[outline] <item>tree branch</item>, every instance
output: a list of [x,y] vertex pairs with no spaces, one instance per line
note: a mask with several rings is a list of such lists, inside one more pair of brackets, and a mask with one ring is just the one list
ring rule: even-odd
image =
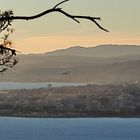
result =
[[58,7],[60,5],[70,0],[65,0],[61,2],[54,6],[54,9]]
[[57,7],[64,3],[70,0],[65,0],[61,2],[56,5],[52,8],[42,12],[36,15],[32,16],[14,16],[0,17],[0,21],[4,21],[5,20],[9,21],[16,20],[32,20],[46,15],[50,13],[57,12],[58,12],[64,15],[69,18],[70,18],[78,23],[79,23],[81,22],[77,19],[86,19],[91,21],[95,23],[96,26],[97,24],[97,28],[98,27],[102,30],[107,31],[105,32],[109,32],[109,31],[102,27],[97,21],[97,20],[101,20],[101,19],[100,17],[96,17],[84,16],[72,15],[62,10],[62,8],[59,8]]

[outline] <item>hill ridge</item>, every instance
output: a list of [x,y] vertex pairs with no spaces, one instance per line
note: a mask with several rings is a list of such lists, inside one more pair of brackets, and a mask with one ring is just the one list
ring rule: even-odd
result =
[[64,49],[61,49],[45,53],[46,55],[51,56],[59,56],[64,55],[62,56],[70,55],[86,57],[117,57],[127,55],[140,55],[140,45],[118,45],[110,44],[106,44],[104,45],[100,45],[92,47],[75,46]]

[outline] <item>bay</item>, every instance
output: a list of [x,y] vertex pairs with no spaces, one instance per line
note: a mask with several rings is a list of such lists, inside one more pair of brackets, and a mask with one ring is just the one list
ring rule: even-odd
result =
[[5,140],[139,140],[140,138],[140,132],[139,134],[140,126],[140,119],[134,118],[18,118],[4,117],[0,117],[0,139]]
[[88,85],[85,83],[65,83],[53,82],[49,82],[35,83],[24,83],[20,82],[22,83],[18,82],[0,82],[0,90],[4,90],[17,89],[34,89],[43,88],[47,88],[51,86],[52,87],[56,87],[71,86],[75,86],[84,85]]

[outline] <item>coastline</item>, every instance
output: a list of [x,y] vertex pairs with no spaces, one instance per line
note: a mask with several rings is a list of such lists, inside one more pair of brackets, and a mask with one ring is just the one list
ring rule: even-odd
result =
[[74,116],[68,116],[64,115],[60,116],[56,115],[47,115],[49,116],[43,115],[35,115],[23,114],[21,115],[0,115],[0,117],[16,118],[37,118],[52,119],[66,119],[64,118],[69,119],[84,118],[94,118],[92,119],[97,118],[101,119],[100,118],[102,119],[103,118],[108,118],[112,119],[113,118],[129,119],[133,118],[131,119],[140,119],[140,116],[116,116],[118,115],[114,116],[116,115],[112,116],[96,116],[98,115],[90,116],[86,115],[80,116],[81,115],[77,116],[72,115]]
[[13,90],[6,92],[0,93],[0,116],[16,117],[39,118],[98,118],[102,118],[106,117],[111,118],[117,117],[122,118],[140,118],[140,85],[126,85],[125,87],[122,85],[105,84],[103,85],[96,85],[76,86],[66,87],[48,88],[46,89],[44,88],[28,90],[22,89],[24,90]]

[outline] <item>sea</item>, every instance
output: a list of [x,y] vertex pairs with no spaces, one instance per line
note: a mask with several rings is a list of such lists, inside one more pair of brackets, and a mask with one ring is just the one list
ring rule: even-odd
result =
[[60,87],[73,86],[88,85],[88,83],[67,83],[53,82],[43,82],[37,83],[23,82],[0,82],[0,90],[4,90],[19,89],[36,89],[41,88],[56,87]]
[[8,117],[0,117],[0,140],[140,140],[140,119],[138,118],[28,118]]

